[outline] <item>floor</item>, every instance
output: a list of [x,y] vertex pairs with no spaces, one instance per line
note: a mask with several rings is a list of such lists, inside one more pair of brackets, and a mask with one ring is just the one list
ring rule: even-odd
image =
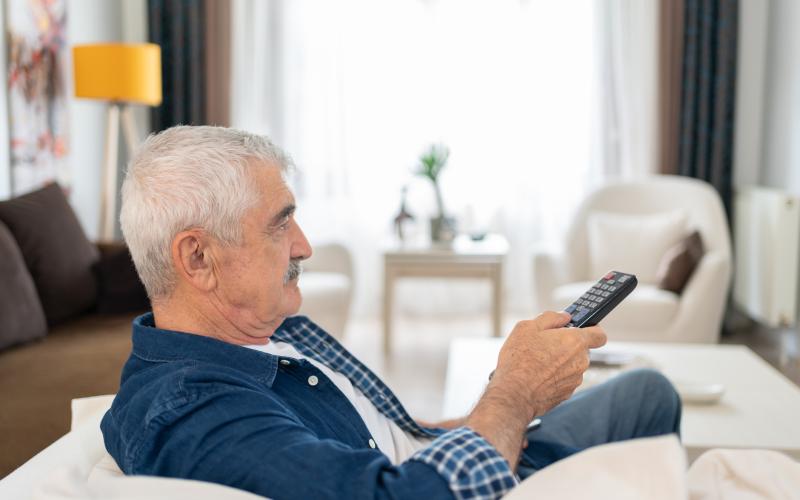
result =
[[[447,364],[447,354],[450,341],[460,337],[486,338],[491,330],[489,314],[455,318],[396,318],[392,355],[387,361],[382,354],[382,327],[379,319],[355,319],[350,322],[344,341],[345,345],[380,376],[398,395],[413,417],[428,420],[436,420],[441,416]],[[746,322],[739,322],[722,338],[723,343],[742,343],[747,345],[800,386],[800,334],[795,330],[788,329],[778,330],[765,328]],[[503,331],[509,331],[518,318],[510,316],[505,318]]]
[[800,386],[800,330],[789,328],[768,328],[741,317],[726,322],[725,332],[720,342],[730,344],[745,344],[767,361],[786,376]]

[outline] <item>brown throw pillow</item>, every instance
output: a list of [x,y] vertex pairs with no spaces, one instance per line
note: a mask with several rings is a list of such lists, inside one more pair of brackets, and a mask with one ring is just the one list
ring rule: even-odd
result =
[[96,283],[90,267],[98,258],[97,249],[87,239],[60,186],[54,183],[41,189],[13,199],[0,202],[0,221],[6,224],[16,240],[36,287],[47,321],[51,326],[92,307],[96,297]]
[[705,252],[701,236],[698,231],[694,231],[666,252],[661,261],[657,273],[658,287],[679,294],[681,293]]
[[0,330],[0,349],[42,337],[48,332],[45,317],[33,280],[28,271],[18,246],[13,236],[4,224],[0,223],[0,281],[0,316],[2,323]]

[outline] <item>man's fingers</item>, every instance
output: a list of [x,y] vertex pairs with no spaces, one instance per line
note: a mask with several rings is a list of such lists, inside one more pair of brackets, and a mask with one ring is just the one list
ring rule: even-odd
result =
[[540,330],[546,330],[564,327],[569,322],[571,318],[569,314],[565,312],[546,311],[537,316],[533,321],[536,323]]
[[597,348],[601,347],[606,344],[607,340],[607,336],[601,327],[596,326],[594,327],[589,327],[580,329],[580,331],[583,335],[589,349]]

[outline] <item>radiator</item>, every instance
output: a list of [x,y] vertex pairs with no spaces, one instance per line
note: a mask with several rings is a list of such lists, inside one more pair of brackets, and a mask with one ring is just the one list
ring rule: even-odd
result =
[[768,326],[779,327],[791,326],[795,324],[798,305],[797,301],[800,228],[800,198],[780,190],[757,187],[739,189],[734,198],[734,234],[735,262],[734,299],[739,308],[755,320]]

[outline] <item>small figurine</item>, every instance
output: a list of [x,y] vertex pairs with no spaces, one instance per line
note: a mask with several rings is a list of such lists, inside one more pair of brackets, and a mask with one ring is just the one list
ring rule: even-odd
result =
[[406,209],[407,186],[403,186],[401,193],[401,204],[399,212],[394,219],[394,223],[397,234],[400,241],[404,241],[405,237],[404,230],[404,226],[407,221],[412,221],[416,218]]

